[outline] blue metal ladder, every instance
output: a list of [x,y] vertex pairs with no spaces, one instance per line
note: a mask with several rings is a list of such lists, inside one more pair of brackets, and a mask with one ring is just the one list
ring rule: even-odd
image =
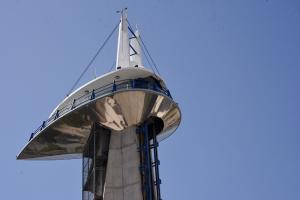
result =
[[139,144],[140,159],[141,163],[140,167],[142,178],[142,186],[143,196],[144,200],[161,200],[160,187],[161,181],[159,177],[159,166],[160,162],[158,159],[158,151],[157,149],[159,145],[157,141],[156,134],[155,130],[145,122],[142,126],[138,127],[137,132],[139,136]]

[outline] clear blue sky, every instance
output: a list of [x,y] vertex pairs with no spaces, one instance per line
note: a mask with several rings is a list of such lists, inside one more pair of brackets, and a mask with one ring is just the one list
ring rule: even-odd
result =
[[[0,148],[1,152],[0,183],[1,199],[60,200],[72,199],[81,200],[81,160],[51,161],[16,161],[15,157],[28,140],[30,134],[48,115],[55,106],[64,96],[107,35],[120,19],[115,11],[125,6],[129,8],[129,19],[132,24],[138,24],[145,41],[175,99],[181,107],[183,115],[181,126],[173,136],[161,143],[159,155],[161,161],[162,199],[174,200],[300,200],[300,34],[300,0],[232,0],[228,1],[214,0],[187,0],[183,1],[165,0],[142,1],[78,0],[0,0],[0,45],[1,133]],[[93,78],[94,66],[98,75],[107,72],[115,59],[116,49],[116,35],[84,78],[82,83]]]

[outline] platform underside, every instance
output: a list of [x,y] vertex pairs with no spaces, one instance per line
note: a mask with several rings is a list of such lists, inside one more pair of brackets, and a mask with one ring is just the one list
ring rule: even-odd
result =
[[157,117],[163,120],[164,126],[163,131],[157,136],[159,141],[169,136],[179,125],[181,118],[181,113],[176,103],[170,98],[162,94],[153,91],[140,89],[142,90],[132,90],[120,91],[94,100],[79,107],[60,117],[44,129],[28,143],[17,157],[19,159],[39,159],[43,160],[54,159],[64,159],[81,158],[83,148],[88,138],[91,131],[91,127],[94,122],[98,122],[103,126],[114,131],[123,131],[129,127],[141,124],[150,117]]

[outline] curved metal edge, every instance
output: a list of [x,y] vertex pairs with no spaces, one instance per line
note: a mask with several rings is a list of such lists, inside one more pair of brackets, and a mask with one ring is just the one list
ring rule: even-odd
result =
[[[181,125],[182,118],[182,114],[181,110],[179,106],[177,106],[179,113],[180,119],[179,117],[178,123],[174,126],[175,127],[167,131],[161,133],[157,135],[157,138],[158,142],[161,142],[165,140],[176,132],[179,127],[180,123]],[[177,105],[179,104],[177,103],[176,103]]]
[[115,94],[130,91],[143,91],[148,92],[162,96],[163,96],[173,102],[176,106],[179,112],[180,119],[179,117],[178,122],[179,123],[174,124],[172,128],[168,130],[163,130],[158,136],[158,140],[159,142],[164,140],[170,136],[176,131],[179,126],[181,122],[182,117],[182,113],[178,105],[173,99],[166,95],[162,93],[155,91],[147,89],[123,89],[125,90],[121,90],[109,93],[98,97],[92,100],[73,109],[64,114],[64,115],[60,116],[54,121],[47,126],[40,132],[33,137],[22,149],[18,155],[17,158],[19,160],[25,159],[34,160],[57,160],[76,159],[81,158],[82,153],[66,154],[51,156],[36,157],[30,158],[22,158],[22,153],[26,148],[31,143],[37,138],[41,136],[45,131],[55,125],[55,123],[59,121],[60,119],[64,118],[69,115],[73,112],[80,109],[85,106],[89,104],[94,103],[103,98],[111,96]]
[[82,158],[82,154],[65,154],[61,155],[49,156],[40,157],[30,158],[22,159],[16,158],[19,160],[24,160],[35,161],[39,161],[56,160],[65,160],[76,159],[80,159]]

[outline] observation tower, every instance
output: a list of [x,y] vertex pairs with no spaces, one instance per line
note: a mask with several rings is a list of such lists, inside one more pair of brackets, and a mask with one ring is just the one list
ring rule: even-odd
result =
[[144,68],[142,60],[143,43],[138,32],[133,30],[128,24],[126,9],[120,11],[121,15],[119,26],[116,66],[116,70],[98,77],[80,87],[66,97],[51,113],[48,119],[34,132],[30,136],[29,141],[18,155],[16,159],[33,160],[82,159],[82,200],[161,200],[159,170],[158,147],[159,142],[171,135],[179,125],[181,120],[181,113],[177,103],[173,99],[163,79],[153,71]]

